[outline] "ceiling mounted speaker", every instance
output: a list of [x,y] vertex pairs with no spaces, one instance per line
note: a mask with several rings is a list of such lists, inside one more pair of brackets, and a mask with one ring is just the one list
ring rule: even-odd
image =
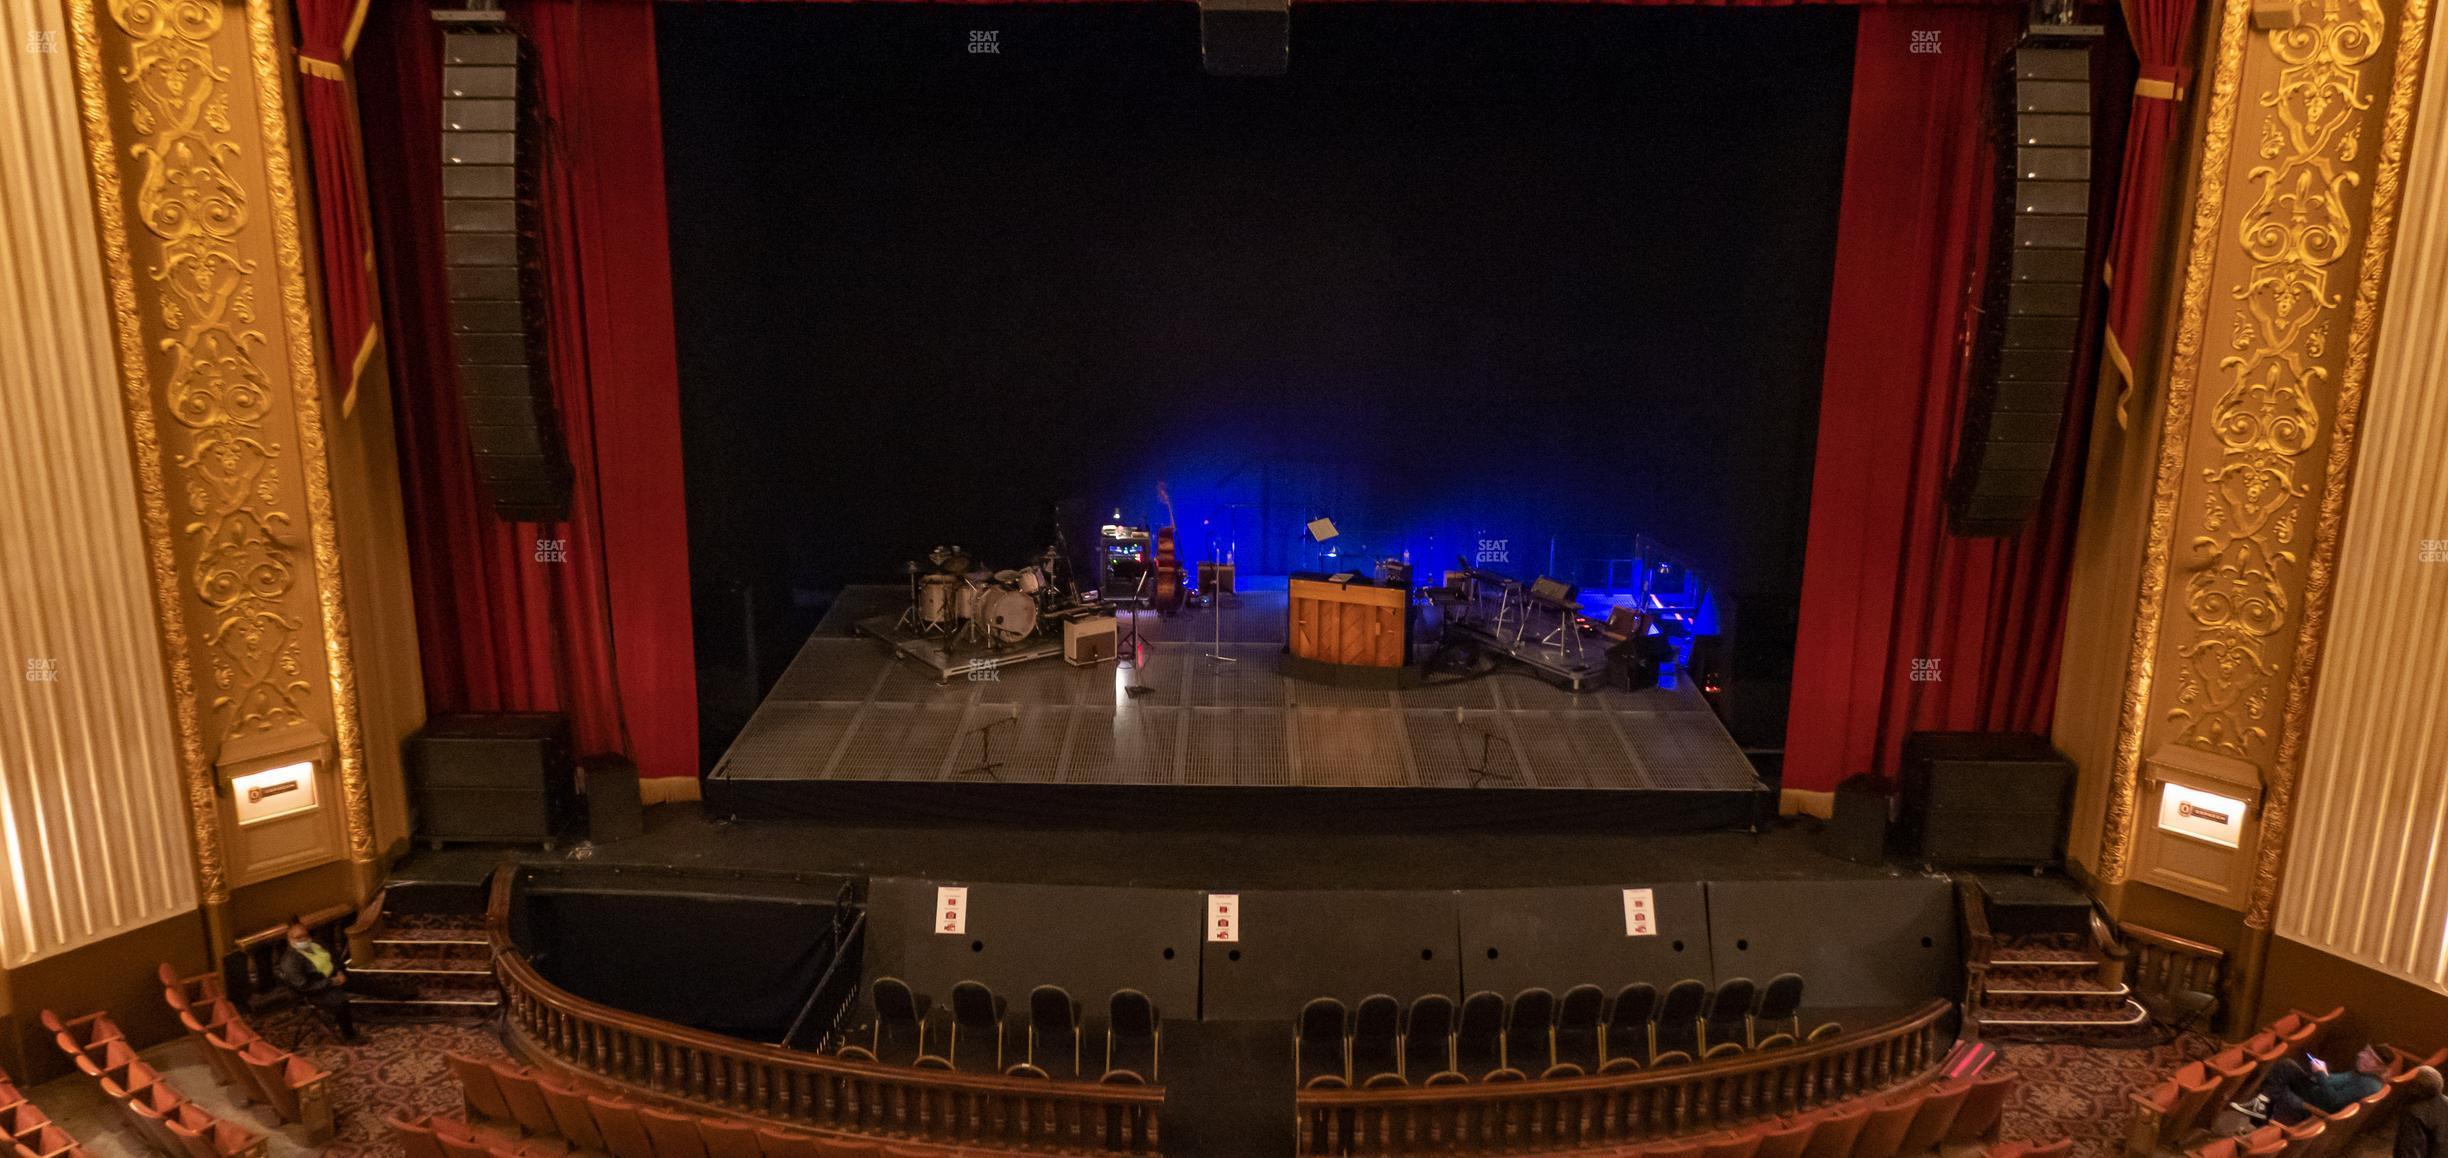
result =
[[1211,75],[1278,76],[1288,72],[1289,46],[1289,0],[1200,0],[1202,64]]

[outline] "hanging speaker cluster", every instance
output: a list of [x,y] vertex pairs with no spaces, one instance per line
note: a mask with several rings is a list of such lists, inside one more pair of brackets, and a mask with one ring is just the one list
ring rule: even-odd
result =
[[1970,393],[1949,488],[1952,527],[1961,536],[1990,536],[2015,534],[2035,514],[2047,484],[2074,372],[2090,208],[2092,43],[2101,33],[2097,26],[2037,23],[2006,60],[2000,80],[1997,195],[1980,327],[1976,332]]
[[521,41],[496,23],[457,22],[444,33],[442,207],[450,319],[463,414],[479,480],[501,519],[552,523],[567,518],[572,472],[557,425],[544,356],[534,261],[534,171],[523,101]]

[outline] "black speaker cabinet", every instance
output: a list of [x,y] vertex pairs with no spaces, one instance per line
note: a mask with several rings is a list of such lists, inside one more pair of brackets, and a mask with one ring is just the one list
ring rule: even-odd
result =
[[1903,755],[1901,845],[1909,854],[1932,864],[2046,866],[2060,861],[2074,768],[2039,735],[1955,732],[1914,734],[1907,738]]
[[1857,863],[1879,864],[1884,862],[1889,834],[1893,784],[1872,776],[1862,775],[1845,779],[1836,789],[1830,818],[1819,834],[1818,847],[1825,854]]
[[1288,72],[1289,40],[1289,0],[1200,0],[1201,51],[1204,70],[1213,75],[1275,76]]
[[620,754],[603,754],[580,760],[581,777],[589,841],[599,844],[627,839],[643,834],[643,816],[638,771],[633,762]]
[[474,713],[436,716],[403,743],[418,836],[436,846],[446,842],[535,842],[550,848],[572,818],[574,767],[568,719],[560,713]]

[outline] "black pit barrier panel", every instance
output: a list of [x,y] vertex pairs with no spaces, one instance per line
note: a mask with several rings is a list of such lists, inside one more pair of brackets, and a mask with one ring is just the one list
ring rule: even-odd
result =
[[1428,993],[1458,996],[1461,976],[1456,956],[1457,900],[1452,891],[1318,890],[1209,894],[1209,899],[1236,897],[1240,918],[1233,941],[1206,940],[1202,945],[1204,1019],[1212,1021],[1257,1020],[1290,1021],[1311,998],[1330,995],[1352,1005],[1371,994],[1388,993],[1405,1002]]
[[1806,1009],[1902,1007],[1960,994],[1961,964],[1953,884],[1944,878],[1909,877],[1886,880],[1836,881],[1814,880],[1711,882],[1706,885],[1711,946],[1718,980],[1739,975],[1761,982],[1784,971],[1804,977]]
[[1694,882],[1608,886],[1476,890],[1459,893],[1462,980],[1465,992],[1491,990],[1508,996],[1536,986],[1559,994],[1577,985],[1596,984],[1610,994],[1633,982],[1649,982],[1660,990],[1683,978],[1714,982],[1707,904],[1702,884]]
[[941,1006],[957,983],[971,979],[987,985],[1016,1011],[1025,1010],[1030,991],[1043,983],[1061,986],[1099,1018],[1113,990],[1133,987],[1150,995],[1166,1018],[1195,1018],[1199,994],[1199,942],[1203,894],[1195,890],[1117,888],[875,878],[869,883],[864,978],[897,977]]

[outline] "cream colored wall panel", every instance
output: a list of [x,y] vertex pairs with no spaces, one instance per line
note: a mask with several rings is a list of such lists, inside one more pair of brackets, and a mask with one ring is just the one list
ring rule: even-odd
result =
[[195,879],[179,788],[163,665],[141,541],[75,98],[65,16],[54,0],[0,0],[0,967],[11,967],[195,908]]
[[2349,511],[2335,577],[2335,602],[2305,759],[2299,810],[2282,886],[2279,935],[2448,993],[2448,50],[2434,37],[2409,161],[2398,257],[2391,270]]

